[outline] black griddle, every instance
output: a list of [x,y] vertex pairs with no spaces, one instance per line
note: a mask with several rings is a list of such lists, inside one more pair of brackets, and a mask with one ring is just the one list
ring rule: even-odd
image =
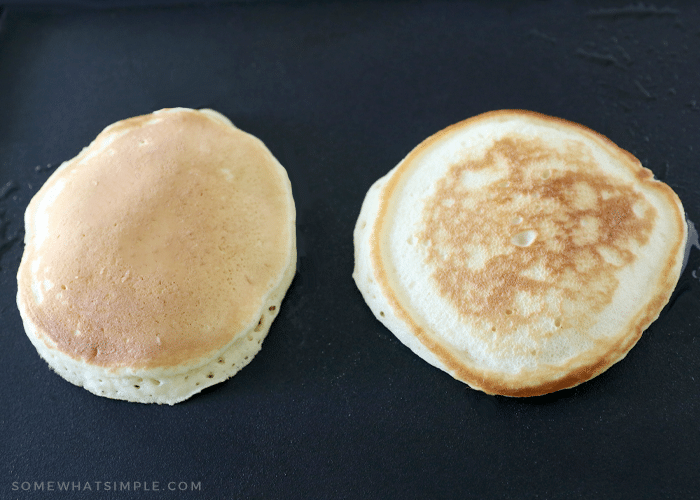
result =
[[[531,399],[493,397],[470,389],[416,357],[373,317],[351,279],[353,263],[352,231],[367,189],[426,137],[457,121],[493,109],[522,108],[560,117],[592,127],[635,155],[678,193],[692,222],[700,220],[700,7],[692,2],[468,2],[196,3],[185,5],[120,1],[64,4],[4,4],[0,29],[0,453],[0,498],[107,498],[406,499],[455,498],[551,499],[604,498],[699,498],[700,483],[700,252],[694,247],[672,299],[629,355],[602,375],[578,387]],[[259,355],[240,374],[175,407],[134,404],[97,397],[53,374],[26,338],[15,303],[15,276],[23,248],[23,213],[31,197],[60,163],[73,157],[106,126],[120,119],[172,106],[218,109],[242,129],[262,139],[290,174],[298,211],[298,272]]]

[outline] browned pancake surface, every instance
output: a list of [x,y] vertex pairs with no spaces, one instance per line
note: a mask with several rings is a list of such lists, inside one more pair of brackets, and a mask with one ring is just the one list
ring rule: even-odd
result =
[[[491,332],[506,332],[544,312],[558,316],[557,326],[561,328],[563,318],[574,318],[578,325],[584,326],[609,304],[617,287],[616,269],[636,261],[635,247],[646,244],[657,217],[657,210],[629,185],[608,176],[574,145],[566,156],[536,140],[519,137],[515,135],[498,140],[483,158],[454,165],[440,182],[437,191],[427,203],[424,212],[424,229],[417,240],[428,248],[426,262],[431,268],[439,292],[450,301],[461,315],[471,318],[478,316],[491,325]],[[507,165],[508,175],[493,189],[477,191],[467,190],[461,180],[465,172],[487,169],[497,164]],[[553,290],[557,293],[556,301],[546,300]],[[553,162],[567,168],[549,169]]]
[[[274,287],[288,264],[291,211],[288,190],[273,158],[258,140],[196,111],[159,113],[125,120],[105,130],[86,150],[47,182],[28,209],[27,221],[46,219],[45,225],[38,222],[19,271],[20,296],[39,331],[60,350],[97,366],[168,367],[194,360],[229,343],[234,335],[256,320],[263,296]],[[61,192],[50,201],[52,188]]]

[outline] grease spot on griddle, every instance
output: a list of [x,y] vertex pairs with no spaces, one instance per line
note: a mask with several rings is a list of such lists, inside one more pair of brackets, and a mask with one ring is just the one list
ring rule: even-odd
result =
[[17,185],[14,181],[10,180],[5,185],[0,188],[0,200],[2,200],[18,189]]
[[539,38],[548,42],[552,44],[556,44],[556,38],[553,37],[536,29],[533,29],[528,32],[528,35],[534,37]]
[[634,4],[622,7],[612,8],[603,8],[591,10],[587,13],[588,17],[601,18],[609,18],[611,19],[627,17],[658,17],[677,16],[681,11],[668,7],[657,7],[653,5],[646,5],[640,3],[634,6]]
[[618,60],[615,56],[609,53],[600,53],[580,48],[575,51],[577,55],[584,58],[596,63],[606,66],[613,65],[617,67],[624,68],[624,67]]
[[[687,238],[682,267],[681,274],[682,274],[686,267],[690,254],[692,248],[694,247],[700,249],[700,243],[695,225],[686,215],[687,233]],[[693,278],[699,279],[695,269],[692,273]]]
[[642,84],[639,80],[635,79],[634,82],[635,85],[646,99],[651,100],[655,99],[655,98]]

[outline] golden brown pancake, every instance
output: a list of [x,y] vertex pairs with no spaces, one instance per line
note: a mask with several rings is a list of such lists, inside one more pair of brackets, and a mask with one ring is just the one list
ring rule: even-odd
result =
[[210,110],[199,111],[177,108],[120,121],[106,128],[80,155],[60,166],[31,201],[25,215],[26,232],[25,249],[18,274],[18,304],[27,334],[42,357],[64,378],[101,396],[139,402],[176,403],[235,374],[256,355],[295,272],[295,212],[290,183],[285,171],[260,140],[234,127],[224,116]]
[[505,110],[487,113],[453,125],[425,140],[388,174],[373,185],[366,196],[355,230],[355,282],[377,318],[420,357],[474,388],[494,395],[535,396],[574,386],[597,376],[626,355],[668,301],[680,275],[687,231],[682,204],[671,188],[659,181],[631,155],[606,138],[578,124],[530,112]]

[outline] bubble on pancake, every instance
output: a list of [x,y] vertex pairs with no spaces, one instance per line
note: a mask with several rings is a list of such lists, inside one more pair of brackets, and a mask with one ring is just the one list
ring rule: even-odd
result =
[[511,238],[511,242],[515,245],[521,247],[525,247],[529,246],[534,242],[537,237],[537,232],[533,230],[527,230],[516,234]]

